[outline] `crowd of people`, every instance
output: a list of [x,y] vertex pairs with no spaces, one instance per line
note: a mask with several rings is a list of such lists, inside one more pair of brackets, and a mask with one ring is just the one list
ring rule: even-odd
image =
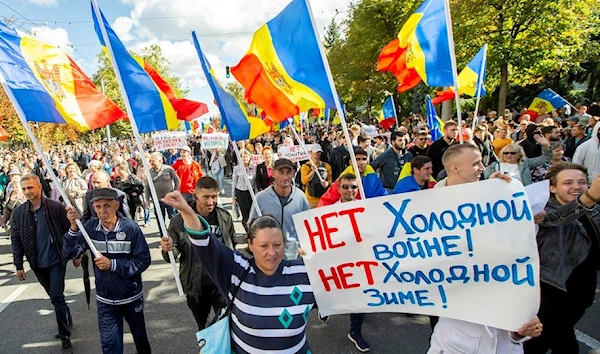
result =
[[[48,149],[47,156],[72,206],[67,209],[45,166],[32,149],[0,149],[0,194],[2,201],[2,226],[10,232],[18,280],[25,280],[24,256],[53,303],[64,350],[71,350],[70,329],[73,319],[64,297],[65,266],[69,260],[77,267],[90,250],[81,232],[85,231],[100,254],[93,254],[101,345],[104,353],[123,353],[123,319],[129,323],[138,353],[152,352],[144,324],[142,274],[150,265],[150,253],[142,230],[151,221],[152,197],[148,185],[152,182],[159,200],[153,212],[169,220],[167,237],[161,239],[161,251],[166,262],[170,251],[179,259],[181,280],[189,307],[200,331],[206,327],[211,309],[217,314],[231,302],[231,340],[234,353],[278,352],[283,353],[310,353],[305,333],[308,317],[315,303],[292,216],[297,213],[327,205],[498,178],[506,181],[517,180],[524,185],[549,179],[551,196],[543,213],[536,215],[538,248],[540,253],[541,305],[538,314],[515,333],[449,318],[431,318],[432,331],[430,353],[566,353],[578,353],[574,327],[594,300],[597,272],[600,268],[600,176],[600,107],[579,105],[571,116],[563,109],[533,117],[525,112],[481,113],[466,116],[461,127],[455,119],[446,121],[440,138],[434,142],[424,116],[410,114],[389,131],[376,127],[376,121],[354,123],[349,130],[349,142],[339,126],[321,121],[304,124],[301,137],[310,155],[298,161],[285,158],[281,148],[299,144],[284,130],[237,143],[239,162],[234,148],[203,150],[201,133],[191,137],[186,147],[156,152],[150,138],[144,144],[145,151],[139,152],[131,139],[96,145],[69,145]],[[219,196],[225,193],[225,177],[231,177],[231,197],[245,229],[250,256],[237,251],[233,216],[217,203]],[[368,352],[371,346],[361,333],[364,314],[351,314],[348,336],[359,352]],[[142,154],[149,162],[152,181],[148,181],[142,165]],[[358,171],[354,169],[349,148],[354,154]],[[456,329],[471,340],[457,338]],[[364,196],[360,193],[358,180],[362,181]],[[84,230],[75,222],[81,220]]]

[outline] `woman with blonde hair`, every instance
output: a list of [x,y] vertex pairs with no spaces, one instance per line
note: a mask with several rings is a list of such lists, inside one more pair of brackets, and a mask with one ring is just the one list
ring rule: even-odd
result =
[[86,181],[81,177],[81,173],[79,168],[75,162],[68,162],[65,167],[65,177],[62,183],[62,187],[64,191],[67,195],[71,203],[77,207],[81,213],[83,211],[83,207],[84,199],[87,193],[88,185]]
[[534,158],[527,158],[523,149],[518,143],[509,144],[502,148],[498,157],[499,161],[491,163],[485,170],[483,174],[486,179],[495,172],[501,172],[509,176],[522,182],[523,185],[528,185],[532,183],[532,175],[531,171],[535,168],[548,162],[552,159],[552,152],[548,141],[544,138],[537,135],[536,141],[542,146],[542,155]]

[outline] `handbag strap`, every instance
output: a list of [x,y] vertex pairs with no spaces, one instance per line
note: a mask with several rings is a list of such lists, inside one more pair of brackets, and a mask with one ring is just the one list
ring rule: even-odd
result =
[[251,267],[249,263],[248,268],[247,267],[244,271],[242,275],[239,279],[239,283],[232,291],[232,298],[223,316],[223,317],[227,316],[231,313],[233,306],[237,293],[245,279],[250,270]]

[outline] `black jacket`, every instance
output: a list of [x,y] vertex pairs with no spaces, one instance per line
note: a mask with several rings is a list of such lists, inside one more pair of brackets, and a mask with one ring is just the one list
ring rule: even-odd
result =
[[[202,291],[203,276],[205,276],[201,262],[195,255],[194,248],[189,240],[189,236],[183,225],[183,220],[181,214],[176,214],[170,222],[168,229],[168,233],[173,240],[173,252],[175,259],[180,255],[180,277],[185,295],[193,296],[200,295]],[[232,216],[225,210],[216,206],[217,217],[219,225],[225,245],[231,249],[235,249],[235,233]],[[169,262],[169,258],[168,253],[162,253],[164,260]],[[192,209],[196,210],[195,202],[190,202]]]
[[478,148],[482,155],[482,161],[483,165],[487,167],[489,165],[494,162],[498,161],[496,154],[495,156],[494,148],[489,139],[481,140],[475,136],[473,139],[474,142]]
[[442,157],[447,149],[451,145],[446,142],[443,137],[436,141],[431,144],[427,153],[427,157],[431,158],[433,170],[433,177],[437,176],[444,168],[442,161]]
[[583,143],[589,139],[589,137],[585,136],[578,141],[576,141],[575,137],[570,137],[565,141],[565,145],[564,156],[567,157],[572,160],[576,150],[578,146],[579,146]]
[[[37,264],[36,253],[36,228],[34,216],[31,210],[31,202],[28,201],[15,209],[12,214],[11,221],[11,239],[13,251],[13,259],[17,270],[23,270],[23,256],[27,257],[27,259],[32,269],[36,269]],[[60,203],[53,200],[42,197],[42,205],[54,247],[58,254],[62,264],[66,264],[66,260],[62,255],[63,235],[70,229],[70,223],[66,215],[65,207]]]
[[[537,240],[540,259],[540,280],[561,290],[567,291],[566,283],[575,268],[587,258],[593,244],[591,237],[599,238],[600,229],[600,206],[595,206],[589,209],[582,205],[578,199],[564,205],[559,204],[555,198],[551,196],[545,208],[546,216],[537,233]],[[582,218],[589,218],[589,222],[595,230],[594,234],[589,234],[580,220]],[[600,261],[597,261],[598,270],[600,270]]]
[[256,187],[258,191],[259,191],[263,190],[267,188],[271,185],[272,181],[268,176],[267,167],[265,162],[262,163],[258,165],[257,164],[255,179]]
[[331,151],[330,160],[329,158],[329,163],[332,169],[332,180],[336,180],[340,175],[350,164],[350,154],[347,149],[345,145],[337,147]]

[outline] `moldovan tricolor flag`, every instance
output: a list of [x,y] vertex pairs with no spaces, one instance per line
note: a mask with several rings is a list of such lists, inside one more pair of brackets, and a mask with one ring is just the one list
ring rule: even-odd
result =
[[[462,71],[458,76],[459,88],[459,94],[464,94],[473,97],[483,97],[486,93],[484,85],[486,74],[486,60],[487,44],[485,44]],[[453,88],[451,86],[448,90],[436,92],[437,96],[432,99],[433,104],[436,105],[444,101],[456,98]],[[480,78],[480,73],[483,76]]]
[[210,64],[204,54],[194,31],[192,33],[195,47],[199,56],[202,68],[215,98],[215,100],[221,114],[221,118],[225,125],[232,140],[237,141],[251,139],[263,134],[269,132],[269,128],[261,118],[253,117],[249,117],[245,108],[228,92],[221,86]]
[[[117,75],[121,77],[123,88],[127,95],[124,99],[128,99],[131,107],[133,117],[136,121],[139,133],[145,133],[162,130],[172,130],[179,127],[178,119],[188,121],[208,112],[208,107],[202,103],[176,98],[171,87],[164,81],[152,67],[141,59],[133,56],[129,53],[114,31],[110,26],[101,12],[102,24],[97,19],[93,3],[91,3],[94,28],[100,42],[104,50],[108,50],[107,44],[112,49],[115,59],[113,66]],[[104,27],[108,40],[108,44],[104,39],[100,25]]]
[[552,111],[562,107],[570,103],[567,101],[551,89],[545,89],[533,100],[526,113],[530,115],[532,122],[536,119],[540,113],[546,113],[550,114]]
[[247,53],[237,65],[231,68],[231,72],[245,89],[246,98],[250,103],[254,103],[261,107],[271,119],[281,122],[302,112],[306,112],[313,108],[336,108],[324,63],[313,27],[306,0],[293,0],[281,13],[260,28],[254,35],[252,43]]
[[406,22],[399,33],[397,38],[390,42],[380,53],[377,66],[377,71],[389,71],[395,75],[399,84],[398,91],[404,92],[416,86],[422,81],[429,86],[454,86],[451,54],[448,40],[447,7],[447,0],[426,0]]
[[6,82],[7,88],[12,91],[17,102],[12,103],[20,105],[27,121],[36,122],[61,123],[72,124],[82,131],[103,127],[127,116],[110,98],[96,88],[92,81],[88,78],[72,59],[56,47],[42,42],[34,38],[20,35],[13,29],[0,22],[0,71]]
[[379,117],[378,116],[378,121],[381,126],[387,130],[389,130],[397,121],[396,113],[393,102],[393,98],[391,95],[384,103],[382,107],[382,111]]

